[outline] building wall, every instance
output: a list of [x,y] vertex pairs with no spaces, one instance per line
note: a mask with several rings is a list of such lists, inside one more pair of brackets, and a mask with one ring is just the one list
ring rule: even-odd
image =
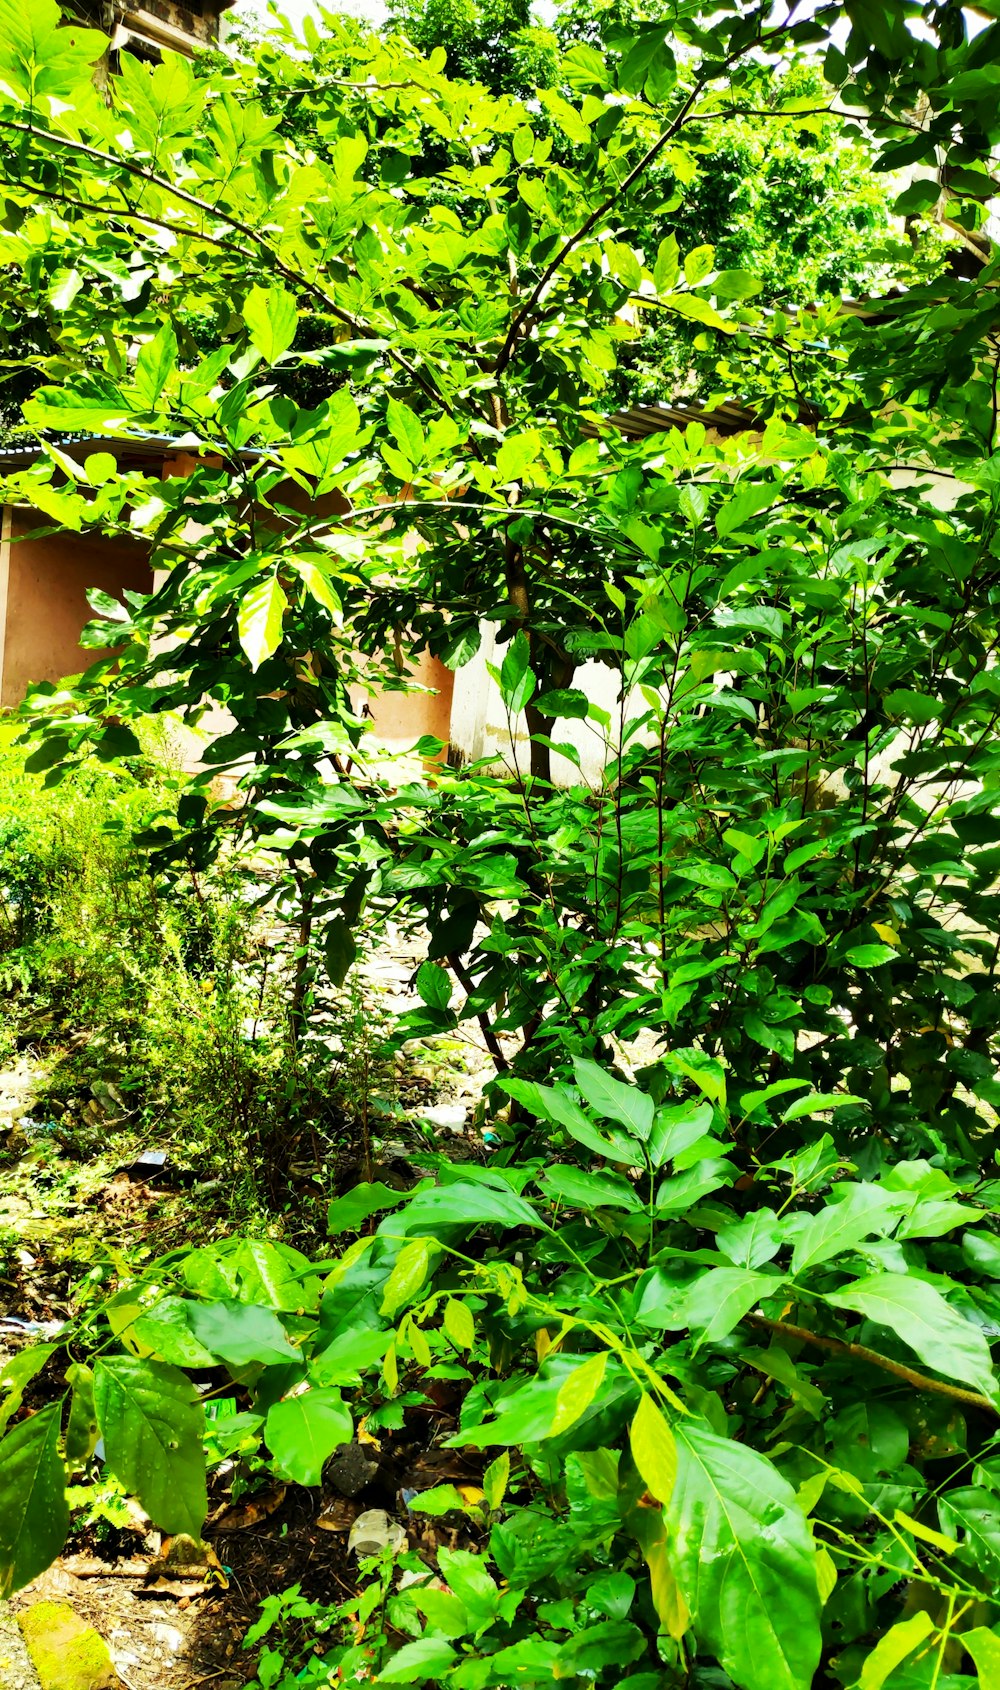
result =
[[4,513],[0,555],[0,707],[19,704],[31,682],[55,681],[79,673],[106,652],[81,648],[77,642],[83,626],[94,617],[85,598],[88,590],[96,587],[121,600],[123,588],[146,593],[152,591],[152,576],[145,548],[141,544],[67,532],[35,538],[28,537],[45,519],[32,511],[8,508]]

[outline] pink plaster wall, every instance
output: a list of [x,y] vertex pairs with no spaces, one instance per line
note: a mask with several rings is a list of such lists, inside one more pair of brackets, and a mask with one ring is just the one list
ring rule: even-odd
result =
[[120,599],[123,588],[149,593],[153,587],[145,546],[132,542],[69,532],[37,538],[22,538],[47,520],[33,511],[16,509],[9,513],[0,559],[0,571],[7,574],[6,611],[0,675],[0,706],[19,704],[31,682],[56,681],[79,672],[105,653],[79,647],[79,632],[94,617],[85,597],[88,590],[96,587]]

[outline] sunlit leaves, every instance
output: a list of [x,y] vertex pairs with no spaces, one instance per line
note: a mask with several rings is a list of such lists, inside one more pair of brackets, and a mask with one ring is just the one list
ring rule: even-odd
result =
[[277,650],[281,640],[284,615],[288,607],[288,601],[277,575],[271,574],[252,586],[240,599],[237,621],[240,643],[253,670],[257,670]]
[[585,1100],[601,1118],[619,1123],[637,1139],[644,1142],[649,1138],[653,1123],[654,1109],[653,1100],[634,1085],[627,1085],[608,1075],[606,1071],[591,1061],[581,1058],[574,1058],[574,1075]]
[[177,365],[178,349],[177,337],[171,324],[166,322],[153,338],[142,345],[136,361],[135,374],[135,390],[141,409],[152,410],[156,407]]
[[243,305],[243,317],[249,331],[252,343],[268,364],[272,364],[291,347],[295,337],[299,314],[293,297],[282,286],[273,286],[265,290],[259,287],[252,289]]
[[637,1468],[651,1494],[664,1506],[670,1502],[677,1476],[677,1447],[671,1427],[651,1397],[644,1392],[630,1427],[629,1436],[631,1452]]
[[269,1410],[265,1424],[266,1441],[281,1473],[294,1482],[305,1485],[320,1484],[324,1463],[339,1445],[350,1442],[353,1430],[351,1415],[336,1387],[319,1387],[294,1395],[275,1404]]
[[839,1308],[855,1311],[876,1324],[890,1328],[928,1365],[939,1373],[984,1393],[991,1401],[1000,1402],[1000,1395],[988,1345],[982,1330],[953,1308],[934,1286],[903,1273],[887,1272],[869,1276],[840,1291],[828,1294],[828,1302]]
[[572,1371],[563,1382],[556,1397],[554,1413],[548,1435],[555,1437],[576,1423],[593,1401],[600,1389],[605,1373],[608,1357],[606,1351],[600,1351]]
[[391,1272],[384,1288],[381,1314],[390,1317],[410,1302],[423,1285],[427,1277],[431,1260],[430,1247],[426,1239],[420,1238],[405,1246]]
[[38,97],[64,99],[78,90],[81,82],[89,78],[90,68],[107,53],[108,43],[103,31],[88,29],[81,26],[63,27],[63,16],[55,0],[33,0],[27,7],[16,0],[0,0],[0,88],[17,99],[30,102]]

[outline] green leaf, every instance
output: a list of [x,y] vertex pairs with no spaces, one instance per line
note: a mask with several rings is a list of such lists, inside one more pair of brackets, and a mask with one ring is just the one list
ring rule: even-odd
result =
[[512,714],[518,714],[530,699],[535,689],[535,678],[530,668],[530,647],[527,635],[520,630],[509,644],[500,669],[500,688],[505,704]]
[[772,1259],[781,1247],[783,1236],[781,1224],[772,1210],[762,1209],[747,1216],[741,1221],[723,1228],[716,1234],[715,1247],[740,1267],[755,1268]]
[[71,1388],[72,1394],[64,1441],[66,1460],[72,1470],[80,1468],[91,1456],[97,1443],[99,1434],[94,1395],[94,1376],[91,1368],[81,1363],[74,1363],[67,1370],[66,1379]]
[[228,1267],[235,1276],[235,1288],[241,1303],[265,1303],[280,1311],[300,1314],[309,1295],[303,1287],[302,1274],[309,1264],[307,1258],[290,1246],[259,1239],[245,1238],[239,1240],[228,1256]]
[[1000,1685],[1000,1640],[994,1632],[982,1626],[960,1634],[961,1645],[970,1655],[975,1665],[981,1690],[997,1690]]
[[240,643],[254,672],[274,653],[281,641],[284,614],[288,607],[287,598],[276,576],[272,574],[257,583],[244,594],[239,604],[237,620]]
[[871,943],[851,947],[845,954],[847,961],[854,967],[864,969],[877,967],[898,959],[898,952],[890,945],[879,943]]
[[426,1239],[420,1238],[406,1245],[401,1252],[386,1282],[380,1311],[383,1316],[391,1319],[397,1311],[413,1300],[426,1281],[431,1264],[431,1249]]
[[963,1563],[970,1565],[990,1578],[994,1585],[1000,1577],[1000,1502],[995,1495],[978,1486],[963,1486],[945,1491],[939,1498],[938,1511],[941,1527],[960,1543],[959,1556]]
[[95,1403],[108,1466],[161,1530],[199,1538],[207,1510],[202,1406],[185,1374],[167,1364],[124,1357],[99,1357],[95,1365]]
[[678,279],[680,266],[678,246],[676,236],[671,234],[659,243],[654,270],[654,284],[659,295],[663,295],[675,286]]
[[766,1295],[773,1295],[780,1289],[783,1282],[781,1278],[740,1267],[712,1269],[700,1276],[688,1287],[678,1312],[683,1323],[700,1332],[702,1342],[718,1341],[727,1336],[744,1316]]
[[722,270],[716,276],[712,286],[712,291],[719,300],[726,302],[746,299],[761,292],[763,283],[748,270],[735,268]]
[[904,1194],[889,1191],[870,1183],[834,1187],[838,1201],[827,1201],[815,1215],[799,1214],[794,1224],[795,1246],[792,1259],[792,1271],[796,1274],[855,1249],[861,1241],[875,1234],[886,1235],[909,1205]]
[[434,1517],[439,1517],[452,1511],[466,1512],[468,1505],[456,1486],[451,1483],[446,1483],[409,1497],[408,1507],[411,1511],[428,1514]]
[[510,1472],[510,1454],[505,1449],[497,1459],[488,1465],[483,1474],[482,1486],[486,1503],[491,1512],[495,1512],[499,1508],[507,1489]]
[[609,1173],[588,1171],[558,1164],[544,1171],[541,1182],[547,1194],[584,1210],[592,1208],[610,1207],[636,1211],[644,1206],[637,1190],[623,1177]]
[[84,285],[84,279],[76,268],[57,272],[49,289],[48,298],[53,310],[60,315],[67,311]]
[[456,1652],[445,1639],[433,1637],[425,1637],[405,1645],[393,1655],[378,1675],[375,1683],[412,1683],[432,1679],[436,1680],[453,1665],[457,1658]]
[[646,1149],[653,1167],[657,1169],[676,1157],[710,1132],[714,1118],[711,1104],[688,1103],[680,1106],[657,1109]]
[[720,539],[724,539],[744,526],[750,519],[775,502],[780,496],[780,486],[775,483],[754,483],[748,482],[740,486],[732,496],[724,502],[717,512],[715,520],[717,533]]
[[403,456],[414,468],[421,463],[425,449],[425,439],[424,432],[419,420],[410,407],[390,396],[387,413],[390,432]]
[[358,1231],[365,1220],[378,1211],[395,1207],[404,1200],[406,1193],[394,1190],[380,1182],[357,1185],[348,1193],[330,1203],[328,1210],[328,1231],[332,1234],[348,1231]]
[[[560,1355],[549,1360],[538,1375],[504,1394],[498,1401],[496,1417],[478,1424],[466,1426],[446,1441],[449,1445],[478,1447],[499,1446],[511,1447],[540,1441],[550,1437],[556,1401],[563,1381],[572,1368],[573,1358]],[[574,1436],[579,1441],[584,1430],[594,1423],[600,1425],[609,1409],[632,1407],[638,1394],[633,1382],[616,1363],[607,1366],[601,1398],[583,1410]]]
[[1000,1279],[1000,1239],[988,1233],[966,1230],[961,1241],[962,1254],[971,1267],[990,1278]]
[[651,1397],[644,1391],[630,1427],[629,1436],[631,1453],[637,1469],[650,1493],[664,1506],[670,1503],[678,1473],[678,1457],[676,1441],[671,1427]]
[[576,1081],[585,1101],[603,1118],[619,1122],[634,1137],[643,1142],[649,1138],[653,1123],[654,1109],[653,1099],[633,1085],[627,1085],[611,1077],[598,1064],[575,1056],[573,1062]]
[[401,1215],[389,1217],[380,1224],[379,1232],[397,1236],[426,1231],[432,1235],[438,1226],[455,1225],[470,1230],[484,1224],[511,1227],[528,1226],[536,1228],[543,1224],[532,1207],[509,1189],[502,1190],[486,1184],[457,1181],[447,1185],[418,1192]]
[[9,1421],[21,1406],[25,1387],[42,1369],[59,1346],[55,1344],[44,1344],[25,1347],[6,1360],[0,1370],[0,1387],[6,1394],[0,1408],[0,1434],[4,1430]]
[[634,1138],[611,1128],[604,1134],[586,1116],[568,1087],[558,1082],[549,1088],[535,1082],[503,1079],[499,1087],[538,1117],[563,1127],[575,1139],[597,1154],[631,1166],[642,1166],[642,1154]]
[[163,324],[155,336],[140,347],[136,363],[134,381],[137,394],[144,407],[151,410],[155,408],[171,376],[177,368],[178,354],[178,343],[172,325],[168,322]]
[[329,575],[313,561],[308,559],[293,557],[288,560],[299,576],[310,596],[329,612],[336,625],[342,621],[343,605],[332,585]]
[[370,1326],[359,1326],[338,1334],[330,1344],[312,1357],[309,1366],[309,1381],[318,1384],[334,1384],[341,1386],[360,1384],[362,1374],[383,1359],[392,1339],[392,1333],[388,1330],[375,1329]]
[[[541,436],[535,428],[523,431],[506,433],[497,453],[496,464],[500,480],[505,483],[519,479],[534,465],[541,449]],[[527,645],[527,636],[522,633],[518,637],[523,638]]]
[[324,935],[324,960],[331,985],[337,990],[342,986],[357,956],[357,946],[350,924],[343,915],[334,915],[327,923]]
[[465,1550],[451,1549],[442,1544],[438,1550],[438,1566],[448,1585],[480,1625],[488,1624],[496,1617],[500,1592],[486,1569],[484,1557]]
[[679,1469],[668,1509],[668,1553],[699,1639],[742,1690],[810,1690],[820,1657],[819,1602],[814,1543],[794,1491],[764,1456],[742,1444],[724,1438],[698,1419],[684,1416],[674,1424]]
[[320,1386],[274,1404],[267,1413],[265,1424],[265,1441],[283,1477],[301,1485],[316,1486],[321,1483],[323,1467],[335,1449],[353,1439],[353,1423],[350,1411],[343,1402],[340,1389]]
[[421,1000],[433,1009],[445,1009],[449,1006],[453,989],[451,977],[445,968],[434,962],[429,961],[422,964],[416,975],[416,987]]
[[541,713],[554,718],[586,720],[589,709],[589,701],[584,693],[576,689],[554,689],[540,694],[536,700],[536,706]]
[[0,1599],[30,1583],[52,1563],[61,1552],[69,1525],[69,1510],[65,1493],[65,1469],[59,1453],[60,1406],[50,1405],[16,1426],[0,1442]]
[[868,1277],[839,1292],[826,1294],[831,1305],[850,1310],[893,1331],[935,1372],[979,1390],[995,1403],[1000,1403],[1000,1394],[992,1366],[989,1347],[982,1330],[949,1305],[939,1291],[926,1282],[898,1273],[880,1273]]
[[892,1626],[879,1641],[863,1664],[858,1682],[858,1690],[882,1690],[885,1680],[904,1659],[936,1629],[928,1612],[921,1610]]
[[472,1314],[466,1303],[458,1298],[450,1298],[445,1305],[443,1316],[443,1324],[445,1332],[454,1344],[461,1349],[471,1349],[475,1340],[475,1326]]
[[300,1352],[290,1344],[284,1328],[273,1310],[233,1299],[221,1299],[209,1303],[188,1305],[188,1318],[191,1329],[198,1341],[215,1356],[235,1367],[257,1364],[264,1365],[300,1359]]
[[940,714],[941,704],[938,699],[912,690],[902,689],[888,692],[884,698],[885,707],[893,715],[909,719],[920,725],[924,725],[933,720]]
[[594,1400],[602,1384],[607,1365],[608,1353],[605,1349],[593,1355],[572,1371],[563,1381],[557,1394],[552,1422],[548,1436],[556,1437],[576,1423]]
[[133,1322],[131,1332],[136,1344],[153,1353],[154,1358],[180,1367],[195,1368],[214,1366],[216,1357],[193,1336],[188,1319],[188,1312],[192,1305],[180,1297],[170,1296],[162,1299]]
[[279,284],[266,289],[254,287],[244,303],[242,315],[250,334],[252,343],[268,364],[273,364],[294,342],[299,316],[293,296]]
[[319,489],[325,489],[336,472],[350,455],[365,445],[371,436],[371,429],[361,429],[359,410],[348,385],[340,387],[314,411],[308,414],[307,425],[296,428],[292,444],[282,451],[282,460],[289,468],[299,470],[316,479]]
[[65,29],[59,7],[50,0],[35,0],[27,7],[15,0],[6,0],[0,11],[0,71],[4,81],[19,98],[31,101],[39,96],[55,96],[63,100],[73,93],[80,93],[90,82],[90,69],[107,51],[107,35],[102,31],[75,27]]
[[709,302],[699,295],[692,293],[673,293],[663,298],[662,303],[684,318],[727,333],[732,333],[736,325],[727,322]]
[[684,276],[689,286],[694,286],[708,275],[714,267],[715,256],[714,247],[706,244],[692,249],[684,259]]
[[858,1095],[847,1093],[810,1093],[806,1096],[798,1099],[782,1112],[782,1121],[789,1123],[801,1118],[839,1108],[863,1105],[866,1101]]

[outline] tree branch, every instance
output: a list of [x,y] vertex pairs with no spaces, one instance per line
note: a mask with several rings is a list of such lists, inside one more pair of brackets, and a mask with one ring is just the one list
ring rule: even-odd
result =
[[620,198],[656,159],[686,120],[705,84],[698,82],[682,105],[676,116],[614,191],[591,213],[574,233],[570,235],[548,265],[512,321],[494,368],[495,375],[501,376],[509,363],[522,328],[533,313],[548,285],[577,244],[589,234]]
[[918,1390],[938,1394],[983,1409],[996,1416],[1000,1416],[1000,1408],[984,1395],[926,1375],[866,1347],[815,1333],[806,1328],[783,1321],[772,1320],[762,1315],[750,1313],[743,1318],[747,1321],[775,1333],[794,1338],[832,1353],[846,1355],[869,1364],[902,1380]]
[[[485,1012],[481,1012],[476,1015],[487,1048],[499,1072],[509,1071],[510,1064],[501,1046]],[[474,982],[465,969],[457,955],[451,954],[445,958],[468,997],[475,989]]]

